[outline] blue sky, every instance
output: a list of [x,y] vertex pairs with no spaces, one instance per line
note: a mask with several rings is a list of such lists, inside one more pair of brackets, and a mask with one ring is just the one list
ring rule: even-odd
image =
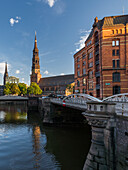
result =
[[30,74],[32,62],[32,53],[34,44],[35,29],[37,33],[37,42],[39,50],[40,62],[41,71],[42,77],[74,73],[74,66],[73,55],[76,51],[82,47],[85,40],[92,26],[94,19],[97,16],[100,20],[105,16],[119,15],[123,15],[123,7],[124,9],[124,14],[128,14],[128,0],[106,0],[108,1],[100,0],[59,0],[5,0],[1,1],[0,10],[0,20],[1,24],[0,33],[0,84],[3,84],[4,62],[8,62],[9,66],[9,76],[15,76],[20,78],[20,82],[24,82],[29,84],[30,80]]

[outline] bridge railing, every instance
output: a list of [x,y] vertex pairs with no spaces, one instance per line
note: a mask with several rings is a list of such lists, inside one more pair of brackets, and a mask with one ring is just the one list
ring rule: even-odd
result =
[[102,102],[107,102],[116,103],[115,110],[116,110],[116,114],[119,115],[128,116],[128,93],[122,93],[120,94],[114,95],[106,98],[102,100],[104,101]]

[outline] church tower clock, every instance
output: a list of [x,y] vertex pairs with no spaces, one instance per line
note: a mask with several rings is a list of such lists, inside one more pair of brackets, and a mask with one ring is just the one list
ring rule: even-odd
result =
[[31,84],[33,82],[37,82],[35,83],[39,84],[39,82],[42,76],[41,76],[40,72],[39,57],[39,51],[37,47],[36,31],[35,33],[35,39],[33,52],[32,65],[32,69],[31,80]]

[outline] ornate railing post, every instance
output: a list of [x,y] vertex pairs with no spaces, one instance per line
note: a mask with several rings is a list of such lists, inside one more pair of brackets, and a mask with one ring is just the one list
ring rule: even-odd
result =
[[[111,142],[113,142],[115,137],[114,135],[113,137],[113,133],[115,129],[115,124],[113,123],[115,119],[115,104],[105,103],[91,102],[89,103],[88,101],[87,105],[87,109],[86,113],[83,113],[87,120],[89,125],[91,125],[92,129],[92,141],[90,149],[84,166],[83,170],[88,170],[93,169],[98,170],[107,170],[114,169],[115,163],[114,164],[115,158],[115,144],[111,145]],[[110,149],[110,153],[109,151]]]

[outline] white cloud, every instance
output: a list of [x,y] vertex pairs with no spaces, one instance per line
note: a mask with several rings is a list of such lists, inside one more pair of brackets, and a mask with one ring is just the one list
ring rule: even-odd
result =
[[62,1],[58,1],[58,3],[56,4],[54,9],[56,13],[60,15],[61,14],[65,11],[65,7],[66,7],[65,3]]
[[16,23],[19,23],[19,20],[21,20],[21,17],[16,16],[16,19],[12,18],[11,17],[9,21],[11,26],[12,26]]
[[36,0],[36,2],[43,2],[47,3],[50,7],[53,7],[55,3],[57,0]]
[[[5,62],[1,62],[0,65],[0,74],[4,75],[5,71]],[[9,69],[11,66],[11,65],[7,63],[7,70],[9,74]]]
[[16,70],[16,74],[19,74],[20,72],[20,70]]
[[45,72],[44,70],[44,74],[47,75],[50,73],[46,70]]
[[59,74],[62,75],[66,75],[63,73]]
[[0,73],[3,75],[5,71],[5,63],[0,63]]
[[22,83],[24,83],[24,78],[20,79],[22,80]]
[[89,35],[91,30],[88,31],[84,30],[80,30],[80,33],[83,34],[84,32],[84,35],[81,35],[80,38],[79,42],[75,43],[76,49],[75,53],[76,52],[77,52],[85,46],[85,42]]
[[52,7],[53,7],[55,3],[57,0],[46,0],[46,4],[47,2],[49,6]]

